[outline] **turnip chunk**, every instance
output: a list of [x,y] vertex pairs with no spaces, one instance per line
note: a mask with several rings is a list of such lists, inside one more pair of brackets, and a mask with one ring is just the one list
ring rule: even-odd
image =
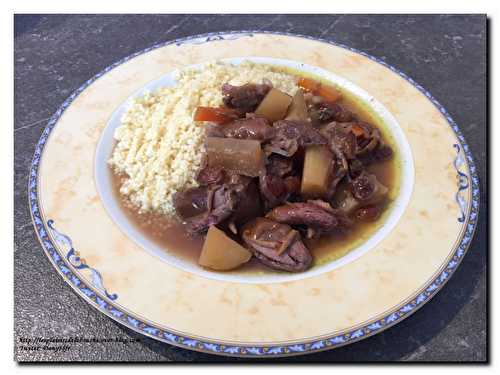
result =
[[331,152],[327,146],[322,145],[316,146],[306,146],[303,170],[301,188],[301,194],[309,198],[323,198],[327,195],[328,189],[328,184],[331,162],[332,164],[333,157]]
[[274,88],[272,88],[264,98],[258,107],[255,112],[256,115],[263,117],[270,121],[271,123],[280,120],[282,120],[285,116],[290,105],[292,101],[292,97],[281,91]]
[[287,116],[286,114],[285,120],[297,121],[310,122],[310,120],[306,104],[304,97],[304,93],[302,89],[298,89],[293,98],[291,104],[288,109]]
[[220,167],[227,171],[235,172],[235,173],[252,177],[258,177],[264,170],[264,165],[265,161],[263,152],[259,140],[248,140],[229,138],[207,137],[206,142],[206,149],[209,167]]
[[198,262],[202,266],[218,271],[226,271],[236,268],[250,260],[252,255],[251,252],[230,238],[221,230],[214,226],[210,226]]

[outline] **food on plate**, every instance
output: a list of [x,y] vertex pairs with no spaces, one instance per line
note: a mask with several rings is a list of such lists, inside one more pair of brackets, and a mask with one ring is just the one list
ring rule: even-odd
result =
[[255,111],[255,116],[266,118],[268,121],[273,122],[280,120],[284,118],[293,99],[290,96],[283,92],[272,87],[262,100]]
[[257,218],[248,224],[243,228],[242,238],[244,242],[252,252],[257,259],[270,268],[291,272],[300,272],[308,269],[311,264],[312,260],[311,254],[302,241],[299,233],[288,225],[264,218]]
[[309,112],[308,114],[307,104],[306,104],[303,90],[298,89],[293,97],[289,107],[288,106],[287,114],[285,120],[308,122],[310,121]]
[[265,161],[260,142],[258,140],[231,138],[207,137],[206,142],[206,153],[208,161],[208,166],[212,168],[218,168],[225,171],[241,175],[253,177],[257,177],[262,173]]
[[210,269],[221,271],[227,271],[238,267],[250,260],[252,253],[237,242],[228,237],[223,231],[214,226],[210,226],[199,258],[199,264]]
[[305,197],[326,197],[328,192],[329,179],[331,175],[331,169],[335,166],[333,162],[333,155],[329,148],[325,145],[318,145],[316,146],[310,146],[305,149],[305,154],[302,173],[301,194]]
[[[177,85],[160,89],[133,100],[123,117],[120,125],[116,130],[114,136],[116,144],[110,159],[109,164],[115,173],[127,176],[119,186],[119,194],[135,205],[140,213],[156,212],[171,216],[175,214],[173,199],[175,192],[190,186],[197,186],[195,176],[202,160],[206,128],[193,120],[193,116],[198,107],[227,108],[224,113],[240,113],[235,109],[224,104],[221,86],[227,81],[239,87],[249,82],[261,83],[265,79],[272,81],[275,88],[292,96],[296,87],[296,80],[292,75],[277,71],[271,71],[268,66],[246,62],[237,66],[217,62],[208,64],[201,69],[192,69],[180,70],[176,76]],[[233,103],[238,104],[236,99],[233,91]]]
[[305,77],[298,78],[298,85],[309,92],[322,98],[327,102],[334,103],[340,99],[341,95],[340,91],[333,86],[325,84],[320,81]]
[[[309,77],[303,77],[269,65],[245,62],[238,65],[211,63],[200,69],[180,71],[175,87],[162,89],[134,101],[115,132],[116,145],[109,162],[115,175],[122,176],[118,187],[120,197],[130,203],[137,217],[151,213],[162,216],[177,229],[179,238],[199,239],[197,261],[200,266],[216,271],[228,271],[261,263],[266,269],[285,272],[303,272],[315,264],[315,242],[342,237],[355,239],[367,227],[377,222],[388,205],[393,185],[391,174],[394,156],[393,149],[373,119],[363,114],[341,90],[334,85]],[[155,230],[160,234],[172,236],[173,231]]]

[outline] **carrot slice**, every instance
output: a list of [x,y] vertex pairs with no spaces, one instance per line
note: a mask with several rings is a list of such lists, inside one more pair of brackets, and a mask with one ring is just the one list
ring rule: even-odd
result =
[[308,91],[313,93],[314,95],[318,95],[330,102],[334,102],[338,101],[341,97],[341,93],[334,87],[329,85],[326,85],[318,81],[308,78],[301,77],[298,81],[298,86]]
[[298,86],[299,86],[306,90],[314,93],[319,88],[320,84],[320,83],[312,79],[301,77],[298,81]]
[[217,124],[222,124],[230,122],[236,118],[235,114],[231,111],[223,108],[218,108],[198,106],[196,110],[193,117],[194,121],[208,121],[213,122]]
[[340,92],[336,89],[334,87],[325,85],[321,85],[317,92],[317,94],[325,99],[330,102],[334,102],[338,101],[341,97],[341,96]]
[[359,137],[364,136],[365,132],[363,128],[360,126],[356,124],[353,124],[351,128],[352,131],[356,137]]

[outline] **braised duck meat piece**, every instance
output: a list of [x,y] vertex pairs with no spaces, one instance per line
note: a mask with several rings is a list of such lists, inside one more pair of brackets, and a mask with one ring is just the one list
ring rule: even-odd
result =
[[222,125],[218,125],[214,123],[207,123],[203,126],[205,126],[205,136],[208,137],[221,137],[221,138],[225,137],[225,135],[223,131],[223,127]]
[[294,168],[293,164],[293,160],[291,158],[287,158],[276,154],[271,154],[268,158],[266,165],[266,171],[269,173],[280,177],[284,177],[292,173]]
[[363,171],[365,167],[363,163],[358,159],[353,159],[348,162],[348,179],[349,181],[359,176]]
[[222,183],[225,177],[225,173],[222,167],[214,167],[208,165],[208,159],[205,154],[202,158],[201,164],[196,175],[195,179],[200,185],[205,186]]
[[381,133],[379,129],[365,122],[358,121],[357,122],[343,123],[339,125],[341,129],[342,127],[344,132],[349,131],[356,136],[356,157],[361,159],[366,164],[382,160],[386,160],[392,156],[392,148],[383,143]]
[[360,158],[367,162],[379,160],[384,160],[392,156],[392,149],[388,146],[382,143],[380,130],[367,123],[359,121],[357,122],[348,122],[344,123],[335,121],[321,126],[320,130],[323,135],[328,138],[329,143],[331,147],[335,147],[344,153],[345,157],[349,160]]
[[225,175],[224,182],[230,186],[235,192],[239,193],[245,190],[246,188],[253,180],[252,178],[247,176],[234,173],[233,172],[225,171]]
[[352,121],[354,117],[351,112],[341,106],[340,104],[321,101],[322,102],[312,104],[309,108],[311,112],[315,112],[315,118],[321,123],[327,123],[332,121],[343,122],[347,122]]
[[248,118],[234,121],[225,125],[219,126],[220,130],[224,137],[244,139],[250,139],[262,141],[266,141],[270,139],[274,136],[274,129],[271,127],[266,119],[258,117]]
[[[232,215],[230,215],[229,220],[238,226],[252,218],[262,214],[262,207],[258,188],[256,183],[252,178],[225,171],[221,168],[210,167],[205,163],[199,171],[197,175],[197,181],[201,186],[176,193],[174,197],[174,205],[179,216],[184,219],[203,213],[207,211],[209,195],[210,189],[215,189],[218,193],[212,197],[217,199],[220,194],[218,189],[221,184],[230,192],[231,202],[234,207]],[[199,216],[196,220],[203,221],[203,217]]]
[[207,210],[207,197],[208,191],[207,187],[203,186],[188,189],[183,191],[176,192],[173,197],[173,203],[177,214],[181,219],[185,219],[201,214]]
[[295,173],[292,159],[283,157],[272,153],[268,159],[265,173],[259,177],[259,185],[264,204],[267,209],[274,207],[286,201],[290,195],[300,190],[300,179],[294,175]]
[[355,215],[354,215],[357,220],[364,221],[375,221],[380,216],[381,212],[380,207],[379,207],[375,205],[369,205],[364,207],[363,207],[356,210]]
[[237,205],[237,198],[234,190],[224,185],[220,186],[212,186],[207,189],[206,211],[200,214],[185,219],[184,223],[188,232],[193,234],[206,232],[210,226],[220,223],[229,217],[234,211]]
[[308,202],[319,206],[328,212],[332,213],[337,218],[338,224],[336,230],[342,231],[350,227],[353,223],[351,219],[341,210],[332,207],[331,203],[318,199],[313,200],[309,200]]
[[287,157],[291,157],[295,154],[299,147],[303,147],[313,145],[320,145],[327,144],[327,138],[324,136],[316,129],[306,122],[284,120],[274,122],[273,127],[275,129],[276,133],[269,143],[264,146],[266,153],[276,153]]
[[271,90],[272,86],[270,83],[256,84],[249,83],[241,86],[234,86],[226,82],[222,87],[223,103],[228,107],[244,112],[254,112],[258,106],[270,90]]
[[229,219],[229,221],[235,224],[235,227],[239,227],[250,220],[263,214],[261,199],[258,186],[254,179],[250,179],[248,183],[239,185],[235,189],[237,200],[236,207],[233,214]]
[[365,165],[367,165],[386,160],[390,159],[393,155],[393,151],[391,147],[380,142],[377,147],[370,152],[367,152],[363,154],[358,156],[359,160]]
[[379,145],[381,141],[381,134],[378,128],[364,122],[355,122],[357,123],[352,123],[351,127],[352,131],[356,134],[357,142],[357,155],[360,156],[365,155],[375,150]]
[[300,177],[296,176],[289,176],[284,179],[284,180],[287,190],[290,194],[298,194],[300,193],[301,185],[301,181]]
[[281,120],[273,124],[273,126],[277,131],[279,133],[283,135],[289,139],[296,139],[300,147],[303,147],[311,145],[321,145],[327,143],[327,139],[316,129],[312,127],[309,123],[305,122],[285,120]]
[[259,186],[261,194],[264,199],[264,203],[266,208],[271,208],[285,201],[288,196],[288,192],[287,187],[282,179],[272,174],[266,174],[259,177]]
[[365,171],[363,171],[358,177],[351,181],[350,186],[353,197],[364,204],[371,204],[376,203],[382,200],[386,195],[388,191],[388,188],[379,182],[376,176]]
[[244,226],[242,236],[244,242],[257,259],[270,268],[291,272],[302,272],[309,268],[312,262],[312,258],[310,252],[302,242],[300,234],[288,225],[279,223],[265,218],[257,218]]
[[351,130],[352,126],[348,123],[331,122],[331,123],[324,125],[320,128],[320,132],[327,138],[331,149],[333,150],[335,149],[343,153],[344,157],[349,160],[354,159],[357,153],[357,142],[355,134]]
[[342,213],[332,208],[329,203],[321,200],[311,200],[304,202],[288,203],[282,206],[276,207],[267,214],[266,218],[282,223],[309,227],[319,230],[326,233],[331,232],[338,228],[342,223],[342,225],[346,224]]
[[235,194],[236,201],[234,213],[230,217],[228,220],[238,226],[243,224],[253,218],[262,215],[262,207],[258,187],[255,179],[242,175],[226,172],[224,182]]
[[326,195],[329,200],[334,194],[336,190],[338,185],[346,175],[348,171],[349,166],[347,160],[344,155],[336,145],[335,143],[331,143],[330,146],[334,156],[334,160],[330,165],[327,193]]
[[386,160],[391,158],[393,154],[393,151],[391,147],[387,145],[381,143],[377,148],[374,153],[373,157],[377,160],[375,161],[381,161]]

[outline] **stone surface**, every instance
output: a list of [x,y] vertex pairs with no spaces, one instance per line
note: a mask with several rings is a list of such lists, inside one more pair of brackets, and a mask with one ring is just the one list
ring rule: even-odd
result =
[[[27,186],[28,172],[35,145],[49,117],[70,94],[92,76],[117,60],[156,43],[190,35],[216,31],[252,29],[291,32],[331,40],[362,50],[387,62],[410,76],[433,94],[458,123],[474,155],[481,182],[481,212],[475,237],[467,255],[453,277],[438,295],[409,318],[380,334],[349,346],[326,352],[274,361],[290,362],[413,361],[484,361],[488,360],[487,289],[487,122],[486,75],[487,21],[485,15],[461,16],[271,15],[16,15],[15,20],[14,77],[15,89],[14,160],[15,182],[14,197],[15,329],[14,356],[19,361],[156,361],[204,362],[243,361],[184,350],[143,337],[123,327],[95,310],[74,293],[53,268],[41,249],[32,226],[27,203]],[[42,351],[28,352],[19,350],[20,338],[57,337],[116,338],[137,342],[83,343],[72,344],[70,350],[63,352]]]

